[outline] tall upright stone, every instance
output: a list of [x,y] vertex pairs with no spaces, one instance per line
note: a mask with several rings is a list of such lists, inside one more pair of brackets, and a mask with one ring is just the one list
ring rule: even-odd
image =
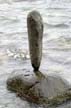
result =
[[43,23],[41,15],[36,11],[31,11],[33,12],[30,12],[27,18],[28,35],[29,43],[30,56],[32,65],[35,71],[38,71],[41,61],[42,55],[42,45],[43,31]]

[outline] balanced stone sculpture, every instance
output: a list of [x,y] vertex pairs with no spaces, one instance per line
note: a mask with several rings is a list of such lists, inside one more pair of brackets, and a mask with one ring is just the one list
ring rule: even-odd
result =
[[27,20],[28,35],[29,41],[30,56],[32,65],[34,69],[34,72],[38,71],[41,61],[42,55],[42,45],[43,31],[43,23],[41,15],[36,11],[32,11],[34,12],[29,13]]
[[[34,69],[34,71],[28,69],[28,70],[27,72],[27,68],[26,70],[17,70],[11,74],[7,81],[7,86],[8,90],[14,91],[19,96],[23,99],[24,98],[28,100],[36,103],[40,103],[45,104],[46,102],[47,106],[55,105],[58,105],[63,103],[69,100],[71,100],[71,91],[70,87],[66,81],[66,80],[59,76],[55,75],[55,73],[50,75],[48,73],[48,77],[45,77],[47,76],[40,73],[42,72],[39,72],[39,67],[41,62],[42,54],[42,46],[43,30],[43,24],[42,19],[39,13],[35,11],[33,11],[29,13],[27,20],[28,34],[29,42],[30,56],[32,65]],[[28,74],[26,73],[28,72]],[[39,74],[36,74],[37,73]]]

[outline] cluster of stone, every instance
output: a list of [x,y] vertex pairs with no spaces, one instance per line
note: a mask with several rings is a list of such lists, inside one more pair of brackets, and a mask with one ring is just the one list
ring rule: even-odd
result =
[[[70,87],[67,82],[58,76],[55,76],[55,74],[47,77],[40,72],[39,69],[41,61],[42,55],[42,46],[43,30],[43,22],[41,16],[38,12],[34,11],[30,12],[27,18],[28,35],[29,45],[30,55],[32,67],[34,68],[34,71],[33,72],[29,70],[29,73],[27,74],[26,70],[19,70],[19,72],[17,71],[13,72],[10,76],[7,81],[7,88],[12,91],[16,92],[16,94],[22,98],[25,98],[30,101],[37,103],[46,103],[47,105],[51,104],[49,105],[57,105],[67,101],[67,100],[71,100],[71,89],[69,89]],[[62,93],[60,94],[58,96],[58,93]]]

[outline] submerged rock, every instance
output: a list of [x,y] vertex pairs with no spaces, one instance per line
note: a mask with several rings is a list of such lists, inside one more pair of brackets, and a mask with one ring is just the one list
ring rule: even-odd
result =
[[27,74],[23,74],[25,73],[22,71],[21,71],[18,73],[17,71],[12,73],[7,81],[7,88],[12,91],[15,91],[19,97],[20,96],[22,99],[26,99],[32,102],[43,104],[43,103],[45,104],[46,103],[48,105],[56,105],[63,104],[61,103],[68,101],[66,100],[71,100],[71,92],[70,87],[66,81],[58,76],[54,75],[49,76],[49,74],[47,78],[41,73],[39,72],[38,71],[36,76],[34,73],[33,71],[32,73],[32,71]]

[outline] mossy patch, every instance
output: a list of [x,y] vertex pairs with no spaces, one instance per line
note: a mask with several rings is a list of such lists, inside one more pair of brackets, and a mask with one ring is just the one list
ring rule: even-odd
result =
[[59,94],[59,95],[55,97],[49,98],[44,97],[39,94],[40,92],[35,90],[34,88],[31,89],[30,87],[29,91],[27,90],[22,92],[21,90],[21,92],[19,91],[18,97],[19,95],[22,99],[25,98],[29,101],[39,104],[47,104],[49,106],[57,106],[62,104],[68,101],[71,101],[71,90],[68,90],[62,94]]
[[45,74],[44,76],[43,73],[39,71],[35,71],[37,72],[34,72],[36,76],[40,79],[45,78]]
[[15,92],[23,91],[27,91],[31,86],[27,85],[26,87],[25,83],[20,79],[22,78],[16,78],[16,77],[12,79],[8,79],[7,82],[7,89]]
[[[37,75],[35,76],[39,77],[36,79],[39,79],[39,83],[37,80],[33,85],[33,82],[30,86],[29,83],[23,82],[25,81],[21,78],[17,77],[13,77],[12,79],[8,79],[7,82],[7,86],[8,90],[10,90],[16,92],[17,95],[23,99],[25,99],[32,102],[40,104],[47,104],[47,106],[55,106],[65,103],[63,102],[71,101],[71,89],[65,90],[67,91],[62,92],[55,97],[49,97],[48,99],[48,95],[46,98],[43,94],[42,96],[41,83],[41,81],[44,82],[42,81],[46,79],[43,74],[39,72],[40,73],[36,73]],[[46,85],[43,87],[46,87],[47,86],[47,82],[46,84],[44,83],[42,83]]]
[[59,96],[53,97],[50,99],[48,99],[48,103],[51,105],[56,105],[54,106],[59,105],[65,103],[63,102],[71,101],[71,90],[69,88],[67,91],[63,93],[58,95]]

